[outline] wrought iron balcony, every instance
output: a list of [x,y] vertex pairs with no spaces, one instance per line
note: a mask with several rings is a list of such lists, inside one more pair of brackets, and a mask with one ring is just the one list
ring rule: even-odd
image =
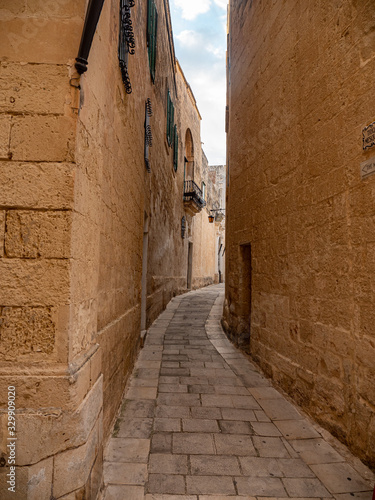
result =
[[194,215],[202,210],[206,203],[203,197],[201,189],[198,186],[193,180],[188,180],[184,182],[184,195],[183,197],[185,209],[192,215]]

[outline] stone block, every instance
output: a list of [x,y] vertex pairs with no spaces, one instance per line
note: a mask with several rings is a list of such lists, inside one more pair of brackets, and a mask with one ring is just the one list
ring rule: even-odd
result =
[[233,408],[233,404],[232,399],[230,395],[217,395],[203,394],[202,397],[202,406],[207,407],[212,407]]
[[218,424],[216,420],[200,419],[182,419],[183,432],[220,432]]
[[153,424],[153,419],[149,418],[134,418],[130,419],[118,419],[115,428],[114,435],[117,437],[127,437],[148,439],[151,437],[151,433]]
[[51,486],[53,482],[53,458],[49,458],[27,468],[28,472],[27,491],[27,498],[31,500],[50,500],[51,490]]
[[147,470],[147,464],[129,463],[121,463],[105,462],[104,467],[104,473],[106,480],[106,484],[114,484],[137,485],[143,485],[146,483],[148,475]]
[[0,355],[7,359],[12,359],[16,356],[22,356],[36,354],[51,354],[55,348],[55,334],[56,336],[55,313],[51,307],[2,307],[0,310],[0,334],[1,338]]
[[17,464],[21,466],[32,463],[36,463],[46,458],[72,448],[78,449],[86,443],[91,432],[95,425],[98,427],[98,419],[103,406],[103,382],[101,377],[87,395],[78,408],[63,411],[59,408],[55,408],[29,411],[28,413],[19,413],[17,417],[17,431],[20,437],[17,442]]
[[253,442],[255,447],[258,452],[259,456],[263,457],[286,458],[290,458],[289,454],[281,439],[276,437],[265,437],[253,436]]
[[219,408],[203,407],[191,407],[191,414],[194,419],[200,419],[198,418],[208,419],[212,419],[217,420],[222,418],[221,411]]
[[[93,466],[91,471],[89,480],[86,485],[87,491],[88,489],[88,494],[95,498],[97,497],[101,488],[103,480],[103,449],[100,449]],[[103,425],[102,422],[102,417],[100,417],[99,422],[99,442],[101,443],[103,442],[103,438],[101,429]]]
[[159,393],[157,401],[158,405],[177,406],[185,406],[187,407],[192,406],[200,406],[200,400],[198,394],[179,394]]
[[180,419],[176,418],[155,418],[154,421],[154,431],[158,432],[180,432],[181,430],[181,423]]
[[64,303],[68,300],[70,279],[69,272],[69,262],[64,260],[49,259],[47,260],[34,260],[2,259],[0,262],[0,273],[2,277],[2,289],[0,293],[0,301],[4,306],[11,305],[14,307],[48,305],[48,307]]
[[50,19],[46,18],[42,19],[35,17],[5,18],[2,22],[2,26],[0,32],[0,45],[2,48],[3,56],[12,61],[20,61],[33,63],[54,64],[67,64],[69,60],[73,60],[76,55],[77,49],[79,45],[83,22],[81,18],[65,19]]
[[255,457],[239,457],[241,467],[245,476],[262,477],[315,477],[312,471],[302,460],[294,459],[282,459]]
[[[134,379],[132,378],[129,383],[130,387],[158,387],[159,383],[159,380],[157,379]],[[154,368],[154,366],[151,366],[151,368]]]
[[188,386],[179,384],[178,385],[172,384],[159,384],[158,390],[160,394],[161,393],[165,392],[166,393],[187,393],[188,391]]
[[[9,373],[0,376],[0,407],[6,407],[8,394],[7,389],[8,386],[14,385],[16,389],[17,409],[26,409],[30,411],[40,408],[55,407],[68,408],[71,402],[70,397],[71,385],[67,377],[63,377],[52,370],[48,376],[39,373],[35,373],[31,375],[28,369],[19,369],[16,374],[7,372]],[[27,360],[35,359],[35,353],[28,356],[21,357]],[[9,352],[8,360],[10,361],[15,358]],[[43,359],[43,354],[39,359]]]
[[298,439],[319,438],[320,434],[316,431],[308,421],[304,420],[292,420],[290,421],[286,420],[284,421],[276,421],[275,424],[277,427],[287,439]]
[[166,453],[170,454],[172,450],[172,433],[161,432],[159,433],[155,433],[152,435],[151,446],[151,452],[154,453]]
[[10,159],[10,133],[11,129],[12,117],[8,116],[1,116],[0,119],[0,159],[6,160]]
[[57,258],[61,259],[70,257],[70,238],[71,216],[69,212],[51,211],[45,212],[27,211],[12,211],[7,211],[5,243],[5,251],[7,257],[18,258]]
[[292,404],[285,400],[279,400],[262,400],[259,402],[263,409],[269,417],[273,420],[284,420],[301,419],[301,416]]
[[0,195],[0,205],[17,208],[21,207],[29,209],[35,208],[42,209],[69,209],[73,208],[74,195],[74,168],[72,164],[64,163],[40,163],[38,164],[30,163],[7,162],[0,164],[0,173],[2,180],[2,187]]
[[188,474],[188,455],[164,454],[166,453],[161,454],[151,453],[149,461],[149,473],[172,474],[180,474],[184,475]]
[[211,435],[202,433],[192,433],[188,434],[178,433],[173,433],[173,453],[182,454],[189,454],[194,455],[198,454],[202,455],[206,454],[215,454],[214,450],[213,439]]
[[288,496],[284,488],[282,481],[278,478],[274,478],[264,477],[260,478],[254,477],[236,477],[237,487],[239,495],[245,495],[249,493],[258,497],[283,498]]
[[1,467],[0,472],[0,489],[2,496],[2,500],[10,500],[15,499],[16,495],[20,498],[27,498],[27,487],[28,475],[27,468],[16,468],[16,485],[15,492],[7,489],[14,485],[12,485],[7,482],[11,480],[10,476],[7,475],[11,473],[9,467]]
[[151,400],[156,399],[157,393],[157,388],[149,387],[132,387],[128,389],[127,394],[127,399],[131,400],[140,399],[142,400],[151,399]]
[[224,434],[245,434],[250,435],[254,433],[252,426],[249,422],[241,421],[232,421],[221,420],[219,423],[221,431]]
[[0,250],[0,257],[1,259],[4,255],[4,250],[5,230],[5,224],[6,214],[5,210],[0,210],[0,243],[1,241]]
[[256,454],[251,438],[247,435],[229,434],[215,434],[214,437],[216,446],[217,454],[222,455],[252,456],[255,456]]
[[284,478],[283,482],[287,491],[290,496],[304,498],[302,497],[311,498],[329,498],[329,493],[327,490],[319,480],[315,478]]
[[327,442],[322,439],[304,439],[302,440],[296,440],[289,442],[292,446],[297,452],[302,459],[309,465],[316,464],[326,464],[336,462],[341,462],[345,459],[331,447]]
[[[175,496],[177,495],[159,494],[146,494],[144,498],[144,500],[197,500],[197,496],[195,495],[181,495]],[[210,496],[210,500],[213,500],[212,496],[211,498]],[[256,499],[251,499],[254,500]],[[143,496],[142,499],[143,500]]]
[[80,0],[77,2],[73,0],[64,0],[63,2],[49,4],[40,0],[31,0],[27,2],[27,14],[37,15],[43,18],[56,18],[60,17],[64,18],[71,17],[79,17],[83,18],[84,14],[84,2]]
[[94,385],[100,376],[102,372],[102,349],[99,347],[94,353],[90,359],[90,375],[91,385]]
[[249,421],[257,421],[257,419],[253,410],[244,409],[226,408],[222,408],[221,413],[222,411],[222,418],[226,420]]
[[190,457],[191,467],[191,475],[202,475],[209,476],[207,475],[220,476],[227,475],[232,476],[239,475],[240,473],[239,465],[237,457],[226,456],[204,455],[195,455]]
[[110,441],[105,454],[105,461],[109,462],[124,463],[147,463],[150,446],[150,439],[124,438],[112,438]]
[[261,436],[272,436],[277,437],[281,436],[281,432],[278,429],[273,423],[269,422],[252,422],[251,424],[253,429],[254,429],[255,434]]
[[154,416],[154,412],[155,402],[151,400],[143,400],[145,401],[137,400],[132,400],[132,401],[125,399],[122,405],[121,412],[121,417],[129,419],[130,418],[151,418]]
[[74,142],[75,120],[65,116],[43,116],[26,116],[14,118],[13,122],[10,146],[10,152],[14,160],[19,161],[34,161],[61,162],[74,160],[74,152],[75,144]]
[[179,495],[185,493],[185,483],[184,476],[180,475],[154,474],[150,474],[147,489],[149,493],[155,493],[172,494]]
[[98,422],[90,434],[86,443],[82,446],[60,453],[54,457],[53,490],[53,494],[57,498],[72,491],[84,486],[89,478],[90,472],[100,448]]
[[67,68],[63,66],[59,66],[40,64],[36,65],[32,64],[25,64],[6,62],[0,62],[0,112],[17,113],[50,114],[64,114],[65,106],[71,104],[71,88],[69,85],[69,76]]
[[227,477],[215,476],[187,476],[186,480],[187,484],[187,493],[192,494],[197,494],[206,493],[214,495],[235,495],[236,491],[233,482],[232,478]]
[[104,496],[104,500],[118,500],[119,498],[135,500],[144,500],[144,486],[114,485],[108,485],[105,491]]
[[9,16],[10,12],[12,14],[20,14],[26,11],[26,0],[5,0],[2,2],[1,9],[4,10]]
[[330,493],[334,494],[339,493],[345,493],[366,491],[370,491],[373,485],[370,481],[368,482],[363,479],[348,463],[333,463],[329,464],[321,464],[309,465],[313,471]]

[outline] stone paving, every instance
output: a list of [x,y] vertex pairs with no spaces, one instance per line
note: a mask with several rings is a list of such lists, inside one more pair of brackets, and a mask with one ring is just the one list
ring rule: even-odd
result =
[[124,400],[119,418],[105,452],[104,473],[105,488],[101,497],[105,500],[242,500],[295,498],[300,499],[371,500],[375,477],[341,445],[337,445],[333,438],[306,419],[297,408],[278,392],[250,361],[227,340],[220,326],[224,289],[222,285],[215,285],[174,298],[149,330],[144,347],[140,354]]

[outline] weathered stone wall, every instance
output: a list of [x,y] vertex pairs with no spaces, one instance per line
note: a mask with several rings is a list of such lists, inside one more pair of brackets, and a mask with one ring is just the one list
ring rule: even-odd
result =
[[228,154],[229,158],[229,189],[227,227],[227,275],[224,323],[233,338],[247,342],[251,310],[250,348],[253,356],[265,371],[323,425],[344,441],[367,463],[375,468],[375,363],[374,309],[375,297],[374,264],[374,176],[361,180],[360,163],[375,155],[375,148],[362,151],[362,129],[374,120],[375,6],[372,1],[307,2],[296,0],[281,2],[248,1],[230,3],[229,80],[228,90],[229,116]]
[[215,199],[216,191],[209,178],[208,171],[208,161],[202,149],[200,129],[201,116],[198,109],[194,95],[179,64],[177,62],[177,87],[179,104],[178,113],[178,125],[180,137],[179,154],[179,182],[181,187],[188,176],[184,169],[184,160],[188,155],[186,148],[186,133],[189,128],[192,136],[194,153],[194,159],[193,180],[201,190],[203,182],[206,187],[205,197],[207,204],[201,211],[192,217],[187,215],[188,232],[184,244],[184,255],[185,287],[187,271],[188,247],[190,241],[193,245],[192,268],[192,288],[194,289],[209,285],[215,282],[215,226],[208,222],[209,209],[213,207],[210,199]]
[[[179,168],[175,174],[173,167],[173,150],[166,141],[167,93],[169,88],[175,107],[175,120],[177,124],[181,106],[190,106],[191,126],[200,149],[200,132],[196,108],[191,101],[179,101],[173,43],[167,2],[157,0],[158,17],[157,50],[155,83],[151,82],[146,41],[147,2],[139,2],[131,9],[137,53],[129,56],[128,66],[133,92],[126,95],[118,63],[119,0],[105,1],[90,53],[88,71],[79,77],[74,68],[86,9],[86,1],[29,2],[2,2],[0,9],[0,43],[2,55],[0,66],[0,167],[2,178],[0,197],[0,339],[0,409],[7,408],[7,386],[16,386],[17,426],[17,493],[20,498],[47,500],[53,498],[95,498],[101,483],[103,443],[109,432],[139,348],[141,328],[143,237],[145,215],[148,219],[148,247],[146,291],[147,324],[151,323],[174,295],[186,291],[188,239],[181,239],[181,219],[184,214],[183,195],[184,156],[180,130]],[[153,136],[150,158],[151,172],[147,172],[144,159],[145,101],[151,99],[153,114],[150,120]],[[7,459],[6,415],[1,412],[0,458]],[[215,256],[205,253],[201,274],[207,282],[213,282],[213,273],[208,263]],[[6,495],[6,466],[0,469],[0,491]],[[197,245],[209,245],[197,231]],[[14,498],[12,492],[3,499]]]
[[[85,357],[76,358],[71,364],[71,324],[72,263],[75,258],[73,240],[76,180],[75,143],[78,92],[68,84],[72,75],[71,66],[78,44],[84,16],[85,2],[20,2],[2,2],[0,9],[1,26],[0,31],[1,60],[0,67],[0,164],[2,183],[0,198],[1,232],[0,353],[1,375],[0,408],[7,408],[7,386],[16,386],[17,434],[16,458],[18,463],[16,478],[18,498],[50,499],[52,482],[54,477],[54,497],[66,494],[66,465],[70,460],[77,461],[73,448],[79,450],[80,458],[86,457],[86,464],[80,464],[68,480],[71,490],[96,489],[97,477],[94,465],[98,451],[102,389],[102,380],[97,351],[94,346]],[[1,413],[0,452],[5,461],[9,455],[6,414]],[[8,468],[1,467],[0,490],[3,499],[15,497],[6,484]]]

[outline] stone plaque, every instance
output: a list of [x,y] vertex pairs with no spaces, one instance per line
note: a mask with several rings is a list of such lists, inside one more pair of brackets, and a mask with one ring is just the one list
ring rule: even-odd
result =
[[361,178],[364,179],[371,175],[375,173],[375,157],[373,157],[361,163]]
[[363,150],[369,149],[375,145],[375,122],[373,122],[363,129],[362,133],[363,135]]

